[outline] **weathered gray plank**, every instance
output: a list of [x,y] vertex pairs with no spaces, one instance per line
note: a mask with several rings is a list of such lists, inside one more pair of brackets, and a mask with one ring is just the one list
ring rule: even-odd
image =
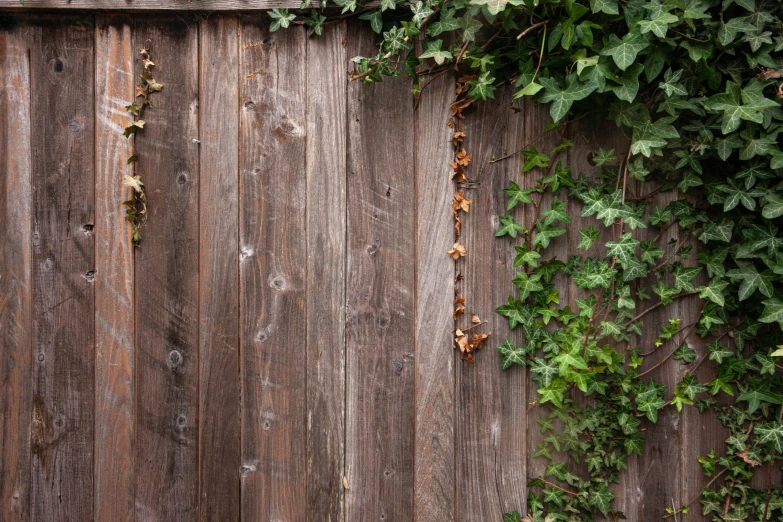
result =
[[0,110],[0,221],[8,225],[0,236],[0,364],[0,419],[0,519],[27,522],[30,518],[30,413],[32,409],[32,336],[32,285],[31,232],[32,214],[31,124],[30,103],[31,94],[29,48],[29,28],[17,25],[18,19],[5,19],[7,26],[0,29]]
[[306,31],[300,27],[270,34],[265,20],[246,18],[241,26],[240,203],[240,258],[242,361],[242,518],[246,520],[306,520],[306,479],[306,333],[305,274],[307,265],[305,137],[306,129]]
[[239,519],[240,425],[239,338],[238,229],[239,203],[238,157],[239,107],[239,22],[236,16],[212,16],[202,21],[200,28],[200,142],[200,279],[199,283],[200,367],[200,450],[199,454],[200,484],[200,521],[227,521]]
[[198,136],[198,26],[181,18],[156,17],[136,18],[133,39],[135,77],[142,69],[139,51],[149,40],[157,78],[164,86],[163,92],[153,94],[154,106],[145,113],[146,127],[134,137],[137,156],[136,172],[144,181],[148,197],[148,223],[142,230],[142,243],[135,253],[135,273],[137,421],[136,461],[136,517],[142,520],[191,520],[196,517],[198,501],[199,369],[198,335],[199,263],[199,165],[198,146],[191,141]]
[[[413,124],[413,102],[408,81],[398,80],[368,86],[357,82],[351,83],[348,90],[348,203],[347,370],[346,473],[351,489],[346,495],[346,517],[347,521],[380,520],[411,520],[413,516],[414,408],[414,351],[415,305],[414,301],[415,195]],[[348,57],[371,52],[376,36],[366,27],[352,22],[349,26]]]
[[501,520],[504,513],[524,506],[526,458],[524,434],[526,423],[526,396],[523,373],[518,369],[502,372],[495,346],[507,338],[519,341],[519,334],[510,332],[506,320],[494,313],[494,309],[505,302],[512,289],[510,282],[513,277],[514,242],[509,238],[499,240],[494,237],[499,215],[506,215],[506,197],[502,191],[511,177],[518,179],[519,166],[515,159],[489,164],[492,157],[502,157],[504,150],[511,149],[521,140],[525,127],[522,116],[511,116],[509,92],[499,92],[496,100],[476,104],[466,112],[463,124],[466,134],[465,147],[472,160],[467,176],[478,185],[474,189],[466,190],[466,196],[473,200],[471,211],[463,220],[462,242],[469,253],[457,263],[457,270],[465,276],[458,285],[466,300],[466,315],[458,317],[457,325],[463,329],[470,326],[470,314],[477,314],[488,323],[470,333],[492,332],[483,350],[475,356],[475,365],[457,361],[457,519],[462,521]]
[[344,22],[327,28],[322,38],[312,38],[307,40],[307,239],[307,394],[308,436],[307,447],[308,505],[307,520],[321,522],[342,520],[344,492],[342,480],[345,462],[345,284],[346,240],[346,87],[346,26]]
[[122,184],[122,175],[133,175],[133,166],[126,163],[132,153],[130,141],[122,135],[122,130],[133,120],[124,108],[134,99],[134,78],[131,33],[132,21],[128,16],[102,15],[96,18],[96,86],[95,115],[96,139],[95,163],[96,223],[93,230],[96,246],[95,304],[96,308],[95,395],[95,520],[130,521],[134,519],[134,362],[133,253],[122,202],[130,197],[130,189]]
[[24,0],[23,4],[18,0],[0,0],[0,9],[10,9],[18,11],[29,11],[39,9],[66,9],[118,11],[257,11],[275,8],[291,8],[298,9],[301,5],[300,0],[155,0]]
[[91,17],[41,19],[31,51],[32,134],[33,210],[33,299],[34,399],[31,433],[32,455],[32,520],[90,520],[93,516],[94,383],[94,237],[84,226],[94,223],[94,31]]
[[416,258],[415,395],[416,419],[414,505],[415,520],[454,520],[456,503],[454,456],[455,414],[455,363],[458,359],[452,348],[454,284],[455,271],[454,262],[446,253],[453,245],[454,229],[451,207],[454,190],[449,162],[454,150],[451,143],[452,130],[446,125],[451,115],[449,106],[454,96],[454,74],[447,73],[433,80],[422,93],[416,112],[416,150],[415,154],[417,219]]

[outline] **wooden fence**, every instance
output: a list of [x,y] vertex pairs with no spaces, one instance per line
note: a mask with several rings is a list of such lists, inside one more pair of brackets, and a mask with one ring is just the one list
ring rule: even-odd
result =
[[[527,477],[541,475],[545,463],[532,457],[540,437],[534,385],[523,368],[501,371],[496,347],[505,337],[520,340],[493,311],[512,291],[514,240],[493,238],[498,216],[506,214],[503,190],[510,179],[528,187],[539,173],[520,175],[521,155],[489,163],[539,137],[549,117],[532,103],[512,112],[509,91],[471,108],[465,121],[472,205],[462,227],[468,256],[455,264],[445,253],[453,244],[450,118],[454,79],[449,73],[436,78],[416,103],[404,78],[367,86],[346,79],[350,57],[371,52],[375,36],[353,20],[328,25],[322,38],[308,38],[302,27],[270,33],[265,13],[115,13],[67,11],[45,14],[28,10],[51,2],[28,0],[20,12],[17,0],[0,2],[0,118],[0,521],[244,520],[249,521],[500,521],[504,511],[524,508]],[[695,457],[717,447],[724,436],[717,422],[687,408],[680,416],[666,409],[657,425],[649,427],[644,455],[632,460],[618,491],[618,505],[631,521],[659,520],[665,509],[695,497],[706,482]],[[136,141],[140,162],[128,167],[129,141],[121,136],[141,65],[138,50],[150,40],[157,78],[164,84]],[[469,311],[488,321],[489,345],[469,366],[452,349],[454,283],[457,276]],[[134,170],[145,179],[150,214],[140,249],[131,247],[121,202],[129,194],[120,177]],[[600,146],[625,152],[628,140],[614,132],[594,131],[584,119],[567,130],[576,146],[563,157],[575,170],[589,170],[589,152]],[[246,9],[250,1],[182,2],[175,7]],[[671,386],[689,367],[674,360],[654,376]],[[579,216],[558,242],[561,260],[575,249]],[[118,7],[119,0],[62,2],[62,7]],[[136,1],[119,7],[162,8],[168,2]],[[646,341],[653,340],[662,315],[646,322]],[[698,309],[684,299],[678,311],[686,322]],[[575,288],[563,287],[560,302],[574,298]],[[678,520],[700,520],[698,507]],[[556,142],[547,136],[537,142],[544,151]],[[518,209],[517,221],[531,219]]]

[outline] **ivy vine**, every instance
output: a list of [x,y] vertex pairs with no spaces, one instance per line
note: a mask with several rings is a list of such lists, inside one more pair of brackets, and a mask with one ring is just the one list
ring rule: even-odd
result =
[[[506,340],[499,346],[502,367],[526,366],[539,386],[536,403],[550,412],[539,420],[544,437],[534,455],[551,461],[543,476],[530,478],[527,510],[506,514],[506,522],[588,521],[598,514],[624,519],[614,506],[611,485],[618,482],[630,455],[643,453],[645,425],[656,422],[662,409],[714,411],[729,435],[723,447],[699,458],[706,476],[702,497],[660,515],[675,518],[699,499],[702,512],[716,520],[783,520],[783,489],[751,487],[754,472],[769,470],[783,459],[783,380],[781,376],[783,309],[783,156],[779,136],[783,127],[783,28],[779,0],[588,0],[583,4],[573,0],[385,0],[369,6],[357,0],[335,0],[344,17],[356,14],[379,34],[377,54],[353,59],[351,78],[368,84],[405,73],[412,78],[417,95],[436,74],[459,70],[463,110],[474,101],[493,98],[497,88],[508,83],[516,88],[515,100],[526,96],[549,106],[553,130],[580,116],[613,121],[628,137],[627,150],[595,150],[593,172],[577,173],[556,158],[571,143],[566,140],[550,152],[527,146],[522,171],[541,174],[536,184],[526,189],[521,177],[506,188],[509,214],[501,218],[497,235],[515,238],[517,275],[511,283],[519,289],[496,311],[525,334],[522,346]],[[580,232],[578,250],[562,261],[550,255],[553,240],[564,233],[574,211],[595,221]],[[304,1],[308,15],[273,9],[271,31],[301,23],[318,35],[330,18]],[[674,360],[694,365],[672,389],[650,378],[651,371]],[[671,315],[651,346],[641,345],[643,323],[653,309]],[[568,278],[580,290],[574,310],[560,300],[554,278]],[[699,320],[685,325],[669,305],[682,298],[700,308]],[[455,175],[462,175],[471,158],[458,160],[464,133],[455,127]],[[710,380],[700,381],[693,372],[706,358],[718,369]],[[529,205],[536,218],[526,226],[515,222],[514,208]],[[454,211],[457,238],[460,211],[469,211],[463,194],[456,193]],[[700,360],[688,340],[700,337],[707,351]],[[450,253],[458,262],[468,252],[457,242]],[[464,298],[457,293],[455,314],[464,312]]]
[[[148,40],[140,51],[143,71],[135,88],[135,98],[141,102],[134,101],[124,109],[133,117],[131,124],[124,128],[123,135],[127,138],[134,136],[145,127],[144,113],[147,109],[152,107],[151,94],[163,90],[163,85],[156,81],[151,72],[155,64],[151,61],[150,44]],[[135,172],[133,176],[127,174],[123,175],[123,185],[131,188],[131,197],[122,203],[126,208],[126,221],[131,225],[131,242],[138,247],[141,241],[141,229],[147,219],[147,199],[144,184],[140,175]],[[138,158],[134,139],[132,153],[127,160],[128,165],[135,163]]]

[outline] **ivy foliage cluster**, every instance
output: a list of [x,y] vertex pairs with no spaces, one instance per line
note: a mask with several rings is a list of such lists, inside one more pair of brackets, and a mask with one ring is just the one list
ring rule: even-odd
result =
[[[663,410],[713,411],[726,429],[725,445],[700,458],[705,476],[702,497],[660,513],[674,518],[695,508],[716,520],[783,520],[783,489],[751,487],[751,478],[780,464],[783,453],[783,384],[780,359],[783,354],[783,156],[779,136],[783,128],[783,29],[779,0],[542,0],[381,0],[379,5],[364,5],[358,0],[334,0],[346,16],[356,13],[379,34],[377,55],[353,58],[352,79],[370,83],[405,73],[414,79],[414,92],[420,92],[432,76],[457,68],[472,100],[492,99],[500,85],[514,85],[516,100],[525,96],[549,106],[553,130],[582,115],[613,121],[629,139],[623,150],[596,150],[593,173],[576,173],[556,159],[567,140],[551,152],[525,148],[525,164],[518,179],[507,187],[508,212],[496,234],[516,242],[516,291],[496,310],[525,335],[521,346],[507,339],[499,348],[503,367],[525,366],[539,387],[535,406],[549,410],[539,421],[544,435],[535,456],[551,460],[543,476],[530,477],[527,509],[505,515],[508,522],[588,521],[599,515],[618,518],[612,485],[618,483],[631,455],[643,453],[646,426],[657,421]],[[594,222],[579,232],[580,244],[568,259],[555,259],[549,251],[577,213]],[[282,9],[271,11],[272,30],[300,23],[317,35],[328,21],[323,10],[311,9],[306,17]],[[672,389],[652,378],[676,360],[690,369]],[[651,311],[670,317],[652,342],[641,330]],[[575,303],[561,303],[555,282],[569,280],[580,290]],[[691,323],[677,316],[670,304],[680,300],[700,313]],[[526,205],[536,218],[527,224],[516,222]],[[705,360],[713,375],[697,379],[696,370]],[[523,182],[538,173],[537,183]]]

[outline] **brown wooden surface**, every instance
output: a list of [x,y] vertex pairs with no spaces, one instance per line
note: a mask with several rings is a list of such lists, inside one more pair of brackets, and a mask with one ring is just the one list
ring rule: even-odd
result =
[[307,520],[314,522],[336,522],[343,519],[344,497],[343,477],[345,462],[345,342],[346,242],[346,93],[348,80],[343,70],[346,62],[346,23],[326,28],[325,37],[308,39],[307,46],[307,258],[307,439]]
[[131,123],[131,115],[124,110],[134,98],[134,52],[132,48],[132,19],[126,16],[104,15],[96,18],[95,33],[95,126],[96,132],[95,165],[95,187],[96,221],[83,230],[95,236],[95,336],[95,520],[134,521],[134,449],[135,445],[134,388],[135,351],[134,336],[133,253],[124,211],[116,202],[130,198],[130,189],[120,183],[123,174],[133,175],[133,165],[127,165],[127,159],[132,153],[130,140],[122,136],[122,129]]
[[[414,329],[415,319],[414,296],[415,204],[409,193],[414,184],[413,102],[408,81],[378,83],[369,87],[353,82],[348,89],[348,190],[347,372],[346,476],[352,490],[346,493],[346,521],[379,520],[409,520],[413,519],[414,406]],[[369,53],[374,40],[372,34],[358,29],[358,25],[352,23],[349,27],[348,57]]]
[[[513,292],[514,239],[493,237],[500,216],[508,214],[503,189],[510,179],[530,187],[541,172],[521,173],[522,155],[491,164],[491,160],[531,143],[547,153],[560,140],[554,133],[538,140],[549,116],[546,106],[516,102],[523,112],[509,111],[510,90],[498,89],[497,100],[476,104],[466,112],[470,212],[463,215],[463,236],[469,255],[455,264],[446,254],[452,243],[449,105],[454,96],[454,77],[440,75],[415,105],[407,79],[388,79],[372,87],[347,80],[350,57],[370,50],[375,36],[357,22],[328,25],[322,38],[308,38],[304,28],[269,33],[267,15],[81,14],[77,17],[3,16],[0,24],[0,218],[6,226],[0,237],[0,520],[129,520],[360,521],[499,520],[503,512],[524,508],[527,478],[542,475],[547,461],[531,457],[540,439],[536,387],[523,368],[500,371],[496,347],[507,337],[521,343],[521,330],[511,331],[494,310]],[[648,427],[645,454],[632,460],[615,492],[629,520],[657,520],[671,504],[692,499],[705,483],[695,457],[721,445],[719,422],[688,409],[682,415],[665,411],[658,426]],[[120,136],[141,66],[138,50],[149,40],[163,92],[154,95],[146,126],[135,139],[140,162],[126,165],[132,142]],[[575,172],[590,172],[590,151],[602,146],[624,155],[627,138],[593,126],[585,119],[565,130],[575,146],[560,156]],[[131,171],[142,176],[149,196],[149,219],[140,248],[132,248],[120,201],[129,195],[120,178]],[[454,326],[467,326],[472,312],[489,322],[474,331],[492,333],[473,366],[462,362],[451,343]],[[574,250],[581,221],[573,207],[574,224],[552,244],[560,260]],[[670,361],[654,375],[671,385],[697,365]],[[455,323],[451,310],[456,273],[468,312]],[[651,344],[665,316],[653,313],[645,317],[643,344]],[[676,303],[686,324],[696,318],[698,298]],[[577,291],[558,280],[561,304],[572,303]],[[522,206],[510,212],[527,226],[534,215]],[[707,360],[697,370],[704,380],[711,370]],[[680,521],[701,520],[698,507]],[[657,230],[634,231],[640,239]]]
[[454,262],[446,253],[453,245],[453,220],[450,210],[454,189],[450,176],[451,143],[452,129],[446,125],[451,115],[449,105],[453,100],[454,74],[444,74],[428,87],[427,95],[421,98],[415,117],[416,214],[417,218],[416,255],[415,395],[415,454],[414,511],[416,519],[454,520],[456,504],[454,436],[455,432],[455,368],[458,361],[452,348],[453,320],[452,308],[455,271]]
[[93,514],[94,371],[95,355],[94,317],[94,235],[85,232],[85,225],[94,223],[94,31],[91,20],[59,17],[42,19],[36,30],[30,53],[32,134],[33,224],[33,402],[31,426],[32,464],[32,520],[90,520]]
[[9,20],[9,28],[0,30],[0,85],[0,221],[7,224],[0,236],[0,356],[0,381],[2,388],[0,395],[0,513],[0,519],[26,521],[30,520],[30,434],[32,402],[32,258],[32,213],[31,116],[31,96],[29,47],[31,31]]
[[148,214],[151,225],[143,229],[143,245],[135,250],[136,381],[136,412],[137,430],[135,463],[137,519],[175,521],[196,519],[198,507],[199,373],[199,148],[191,141],[199,136],[198,102],[198,25],[178,17],[166,18],[156,17],[136,18],[133,35],[134,71],[141,71],[141,57],[138,52],[149,40],[157,78],[164,86],[163,91],[153,95],[153,107],[145,113],[146,129],[134,138],[138,159],[135,172],[144,180],[148,197]]
[[200,69],[200,85],[207,86],[200,95],[200,194],[198,211],[200,231],[199,256],[199,336],[200,352],[199,415],[200,521],[236,520],[239,515],[240,432],[225,427],[239,426],[240,411],[239,350],[239,270],[238,266],[239,170],[238,138],[239,128],[239,20],[233,16],[213,16],[201,22]]
[[304,520],[306,516],[306,407],[307,403],[306,346],[307,337],[305,275],[307,266],[306,205],[306,34],[303,27],[271,33],[266,25],[254,17],[243,20],[241,30],[240,83],[241,122],[240,155],[240,263],[242,349],[242,480],[241,515],[244,520]]

